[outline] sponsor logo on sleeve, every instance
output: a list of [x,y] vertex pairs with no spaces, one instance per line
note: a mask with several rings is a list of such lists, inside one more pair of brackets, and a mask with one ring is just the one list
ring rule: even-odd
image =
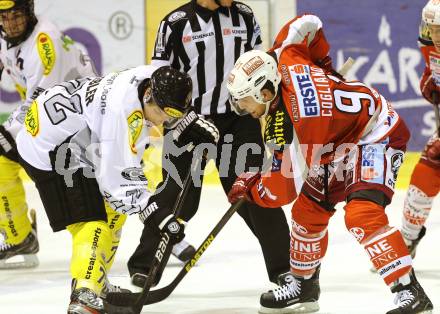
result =
[[142,112],[139,110],[137,110],[132,113],[131,113],[127,119],[128,124],[129,136],[129,143],[131,151],[135,154],[137,153],[136,147],[136,143],[142,131],[143,125],[143,120],[144,120]]
[[362,147],[361,172],[361,180],[365,182],[383,184],[384,182],[384,154],[383,145],[379,144],[374,145],[366,145]]
[[235,4],[238,9],[242,12],[249,14],[253,14],[252,10],[251,9],[251,8],[244,4],[240,3],[237,3]]
[[299,109],[301,117],[306,118],[312,117],[316,117],[320,116],[320,105],[317,91],[312,79],[310,72],[310,67],[306,65],[299,64],[295,65],[289,66],[290,74],[296,92],[297,98],[297,102]]
[[36,101],[33,101],[26,114],[25,119],[25,127],[28,133],[30,133],[34,138],[39,132],[39,123],[38,110],[38,106]]
[[182,11],[178,11],[173,13],[169,16],[168,21],[171,23],[179,20],[186,16],[186,13]]
[[40,58],[44,67],[44,71],[43,75],[45,75],[46,76],[50,74],[55,64],[56,57],[55,48],[52,39],[45,33],[41,33],[38,35],[37,42],[37,49],[39,53]]

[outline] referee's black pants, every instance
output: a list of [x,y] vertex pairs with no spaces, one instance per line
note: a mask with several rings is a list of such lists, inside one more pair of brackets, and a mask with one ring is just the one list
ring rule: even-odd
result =
[[[264,149],[259,121],[247,115],[240,117],[233,113],[206,117],[212,120],[219,130],[220,134],[220,140],[218,144],[216,164],[221,175],[220,179],[225,193],[229,191],[237,176],[235,169],[239,147],[245,143],[257,143],[261,148],[261,154],[253,154],[248,152],[246,160],[246,170],[250,167],[256,167],[261,168],[264,156]],[[243,218],[249,228],[257,238],[261,246],[268,274],[270,281],[275,283],[279,274],[286,272],[290,269],[289,262],[289,252],[290,240],[289,229],[285,215],[281,208],[263,208],[251,203],[247,203],[238,210],[238,214]],[[147,223],[144,227],[139,245],[128,262],[128,268],[131,276],[135,273],[147,273],[157,248],[160,237],[157,231],[157,227],[151,226]],[[179,217],[186,221],[190,220],[195,214],[199,206],[201,187],[193,185],[186,199]],[[192,161],[193,154],[186,152],[179,156],[169,155],[170,161],[174,163],[183,181]],[[175,199],[170,199],[169,195],[175,195],[180,188],[174,180],[168,179],[165,188],[161,193],[165,199],[168,195],[171,209]],[[226,134],[233,134],[233,139],[232,143],[226,136],[226,143],[232,145],[231,159],[228,166],[224,159],[221,163],[221,153]],[[168,175],[163,169],[163,179]],[[164,144],[164,153],[166,150],[166,144]],[[227,170],[228,174],[224,176]]]

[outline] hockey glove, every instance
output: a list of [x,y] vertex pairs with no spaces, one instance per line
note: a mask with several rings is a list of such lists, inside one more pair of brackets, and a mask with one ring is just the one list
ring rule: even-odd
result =
[[169,238],[170,244],[173,245],[182,241],[185,236],[184,229],[184,225],[180,223],[174,215],[170,215],[166,217],[158,224],[159,229],[162,234],[168,234]]
[[183,146],[191,143],[195,146],[202,143],[211,143],[216,145],[219,139],[219,132],[214,124],[204,119],[197,115],[194,111],[190,111],[178,124],[173,131],[173,137],[179,144]]
[[429,69],[425,69],[422,78],[420,82],[420,88],[423,96],[426,100],[432,104],[434,104],[433,95],[436,92],[438,97],[440,93],[440,89],[437,86],[432,76],[432,74],[430,70]]
[[432,142],[427,144],[426,151],[426,156],[429,161],[438,166],[440,166],[440,139],[437,139]]
[[317,61],[316,64],[325,71],[325,72],[337,77],[342,80],[345,81],[345,78],[338,72],[333,68],[332,60],[330,56],[326,56],[326,57],[322,59]]
[[171,212],[168,206],[162,206],[158,205],[156,201],[151,201],[151,198],[149,204],[142,212],[139,213],[139,218],[145,225],[149,225],[148,224],[154,228],[158,228],[161,234],[167,233],[169,236],[171,244],[179,243],[184,237],[184,225],[178,222],[178,221],[174,215],[169,212]]
[[255,184],[260,179],[261,175],[260,173],[250,172],[246,172],[237,177],[230,190],[228,194],[228,201],[232,204],[238,201],[239,199],[244,198],[252,203],[253,200],[250,191]]

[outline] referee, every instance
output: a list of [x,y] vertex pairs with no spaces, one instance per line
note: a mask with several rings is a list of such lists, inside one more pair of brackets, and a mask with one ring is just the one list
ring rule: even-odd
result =
[[[201,114],[214,123],[220,132],[217,157],[215,161],[221,175],[220,179],[225,193],[229,191],[237,176],[235,169],[238,148],[245,143],[255,143],[261,147],[261,154],[248,154],[245,167],[262,167],[264,150],[259,121],[247,116],[239,116],[232,111],[226,86],[226,80],[238,57],[244,52],[261,47],[260,28],[250,7],[242,3],[230,0],[193,0],[168,14],[161,22],[158,30],[151,64],[159,66],[168,65],[188,73],[193,81],[193,106],[196,113]],[[289,228],[284,214],[281,208],[266,209],[253,204],[246,204],[238,212],[260,243],[270,281],[277,283],[277,276],[289,271]],[[153,226],[145,225],[138,247],[127,264],[134,285],[142,286],[160,239]],[[187,222],[197,211],[200,199],[201,184],[193,187],[183,207],[183,213],[179,216]],[[184,178],[192,161],[192,153],[186,152],[178,156],[167,155],[178,171],[180,178]],[[228,169],[224,160],[220,164],[221,156],[221,147],[225,142],[233,146]],[[176,182],[172,179],[164,181],[167,191],[180,189]],[[169,193],[160,193],[159,197],[166,198]],[[164,169],[164,179],[168,175]],[[168,151],[165,144],[164,152]],[[155,280],[160,280],[160,274]]]

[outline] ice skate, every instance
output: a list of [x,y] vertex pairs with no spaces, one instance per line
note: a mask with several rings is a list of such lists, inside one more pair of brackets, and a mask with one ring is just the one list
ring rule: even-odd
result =
[[387,314],[412,314],[421,313],[425,314],[432,313],[433,309],[433,305],[432,303],[415,277],[414,270],[412,270],[409,277],[408,283],[403,282],[402,278],[395,282],[395,285],[391,289],[392,293],[397,293],[394,302],[398,307],[392,310],[387,312]]
[[182,240],[182,241],[174,245],[172,250],[172,254],[181,261],[184,262],[188,261],[195,253],[195,248],[190,244],[184,240]]
[[410,252],[412,258],[414,259],[416,254],[416,250],[419,243],[426,233],[426,227],[424,226],[422,226],[422,228],[419,233],[417,239],[413,240],[406,239],[404,236],[404,240]]
[[309,279],[305,279],[301,277],[296,277],[290,273],[286,273],[279,276],[278,281],[281,285],[276,289],[262,294],[260,300],[261,306],[259,312],[264,314],[269,313],[309,313],[319,311],[319,306],[318,301],[320,293],[319,278],[320,267],[319,266],[313,276]]
[[105,314],[103,300],[97,296],[97,294],[91,290],[87,288],[78,288],[80,289],[75,289],[72,293],[71,297],[71,301],[68,308],[68,314]]
[[36,255],[39,250],[39,245],[37,237],[36,217],[34,209],[30,213],[32,221],[32,229],[28,236],[21,243],[14,245],[9,244],[5,242],[0,243],[0,269],[13,269],[30,268],[35,267],[39,265],[39,261]]
[[111,284],[108,278],[109,277],[106,277],[104,285],[100,295],[101,298],[105,300],[108,293],[112,293],[115,292],[120,293],[120,292],[124,293],[128,293],[132,292],[128,289],[122,288],[119,286],[118,286]]

